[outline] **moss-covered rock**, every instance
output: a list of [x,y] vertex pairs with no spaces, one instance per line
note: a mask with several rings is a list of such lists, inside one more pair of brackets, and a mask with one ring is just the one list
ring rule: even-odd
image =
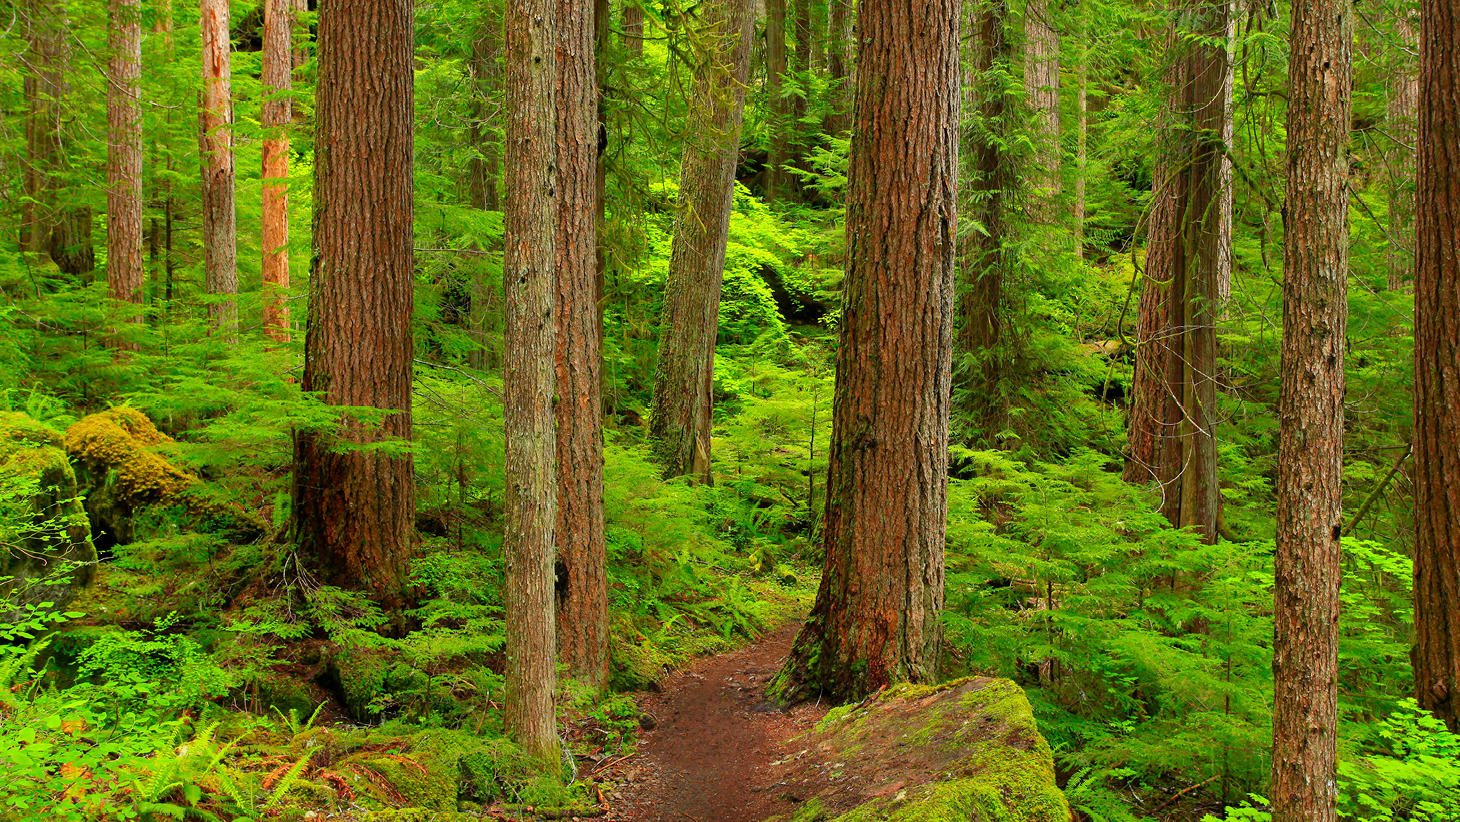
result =
[[76,462],[77,475],[86,498],[85,506],[96,535],[106,534],[113,541],[125,544],[132,540],[132,512],[141,506],[174,504],[186,490],[199,483],[198,478],[179,469],[158,453],[156,449],[173,441],[137,409],[118,407],[85,417],[71,426],[65,434],[65,449]]
[[1071,817],[1068,805],[1056,785],[1051,749],[1039,733],[1023,690],[1008,680],[973,677],[936,687],[905,685],[890,689],[857,705],[831,711],[806,740],[808,747],[797,758],[788,782],[807,786],[814,792],[791,818],[791,822],[1066,822]]
[[[0,475],[17,495],[5,500],[13,507],[6,519],[11,533],[4,534],[5,550],[0,558],[0,576],[14,578],[4,588],[23,590],[22,603],[52,602],[66,604],[90,581],[96,556],[85,511],[79,501],[77,478],[64,450],[62,434],[22,413],[0,412]],[[66,561],[77,563],[67,579],[51,579],[60,566]]]

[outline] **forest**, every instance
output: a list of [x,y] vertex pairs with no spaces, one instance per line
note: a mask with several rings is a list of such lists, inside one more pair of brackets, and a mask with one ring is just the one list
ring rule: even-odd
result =
[[[1440,0],[327,0],[0,0],[0,820],[225,820],[710,819],[787,822],[1460,820],[1460,5]],[[754,804],[683,813],[637,775],[661,741],[690,732],[665,709],[716,666],[743,707],[726,723],[771,723]],[[813,768],[802,756],[953,699],[958,723],[1013,728],[913,774],[958,735],[929,719],[884,762],[855,743]],[[727,763],[759,744],[715,732],[678,766]],[[857,750],[883,779],[849,805],[832,801]],[[793,771],[831,787],[814,798],[788,786]]]

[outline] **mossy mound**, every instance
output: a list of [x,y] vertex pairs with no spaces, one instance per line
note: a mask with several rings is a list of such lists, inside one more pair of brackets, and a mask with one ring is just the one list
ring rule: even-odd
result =
[[107,534],[112,541],[125,544],[132,540],[131,517],[134,510],[147,505],[166,505],[178,502],[183,493],[200,482],[198,478],[179,469],[157,453],[156,449],[174,441],[159,431],[148,418],[136,409],[117,407],[85,417],[71,426],[65,434],[65,449],[76,462],[77,474],[86,497],[85,506],[97,535]]
[[789,783],[805,786],[804,802],[790,822],[1042,822],[1065,822],[1071,817],[1067,802],[1056,785],[1051,749],[1038,732],[1027,698],[1017,685],[1004,679],[970,678],[935,687],[903,685],[888,690],[857,705],[833,710],[806,739],[809,746],[796,757]]
[[[90,582],[97,555],[90,537],[90,526],[78,496],[77,477],[68,459],[61,433],[21,413],[5,412],[0,414],[0,476],[24,484],[22,494],[29,494],[28,504],[23,497],[12,502],[21,510],[14,511],[18,532],[7,537],[7,549],[0,558],[0,576],[13,577],[6,587],[23,589],[22,603],[53,602],[67,604],[79,589]],[[37,583],[53,576],[66,560],[78,564],[67,580],[55,579]]]

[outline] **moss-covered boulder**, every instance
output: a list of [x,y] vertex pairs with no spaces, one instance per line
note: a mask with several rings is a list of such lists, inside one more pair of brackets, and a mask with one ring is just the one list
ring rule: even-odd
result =
[[[78,482],[58,431],[21,413],[0,412],[0,469],[5,549],[0,559],[0,576],[13,578],[3,588],[22,591],[22,603],[53,602],[67,604],[78,589],[89,583],[97,555],[90,537],[89,522],[78,497]],[[53,578],[66,561],[78,563],[65,579]]]
[[971,678],[936,687],[901,685],[858,704],[833,710],[805,740],[807,747],[794,758],[786,781],[802,803],[791,822],[1067,822],[1071,817],[1067,802],[1056,785],[1051,750],[1037,730],[1031,708],[1021,688],[1006,679]]
[[132,512],[143,506],[179,503],[181,494],[200,482],[198,478],[179,469],[158,453],[159,448],[173,441],[137,409],[118,407],[85,417],[71,426],[65,434],[65,449],[75,461],[78,480],[85,496],[85,507],[97,537],[124,544],[132,541]]

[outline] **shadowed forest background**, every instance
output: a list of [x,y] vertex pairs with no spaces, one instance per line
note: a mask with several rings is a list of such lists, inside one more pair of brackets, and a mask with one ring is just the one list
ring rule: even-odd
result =
[[[513,9],[499,0],[342,3],[338,27],[298,0],[0,0],[0,535],[8,551],[0,677],[0,819],[419,818],[453,819],[499,807],[589,811],[598,805],[590,765],[631,749],[641,721],[630,697],[677,669],[807,615],[827,560],[828,494],[852,494],[834,471],[833,405],[861,389],[836,383],[859,287],[847,227],[855,177],[858,11],[849,0],[557,3],[556,43],[513,39]],[[949,13],[946,102],[953,127],[927,137],[943,159],[957,222],[917,235],[949,256],[952,290],[887,292],[946,313],[946,524],[924,658],[832,669],[820,610],[773,689],[781,698],[856,701],[892,680],[1003,676],[1026,691],[1072,811],[1083,821],[1268,819],[1276,686],[1273,671],[1283,323],[1292,15],[1277,3],[1113,0],[939,0]],[[1420,115],[1420,11],[1414,2],[1366,0],[1345,17],[1353,69],[1347,126],[1328,124],[1347,167],[1343,205],[1329,214],[1348,244],[1324,304],[1339,312],[1335,450],[1341,443],[1340,617],[1337,626],[1337,813],[1342,819],[1443,821],[1460,817],[1460,742],[1449,692],[1416,702],[1415,513],[1454,508],[1436,497],[1416,507],[1416,150]],[[511,49],[557,49],[556,77]],[[883,391],[938,392],[884,377]]]

